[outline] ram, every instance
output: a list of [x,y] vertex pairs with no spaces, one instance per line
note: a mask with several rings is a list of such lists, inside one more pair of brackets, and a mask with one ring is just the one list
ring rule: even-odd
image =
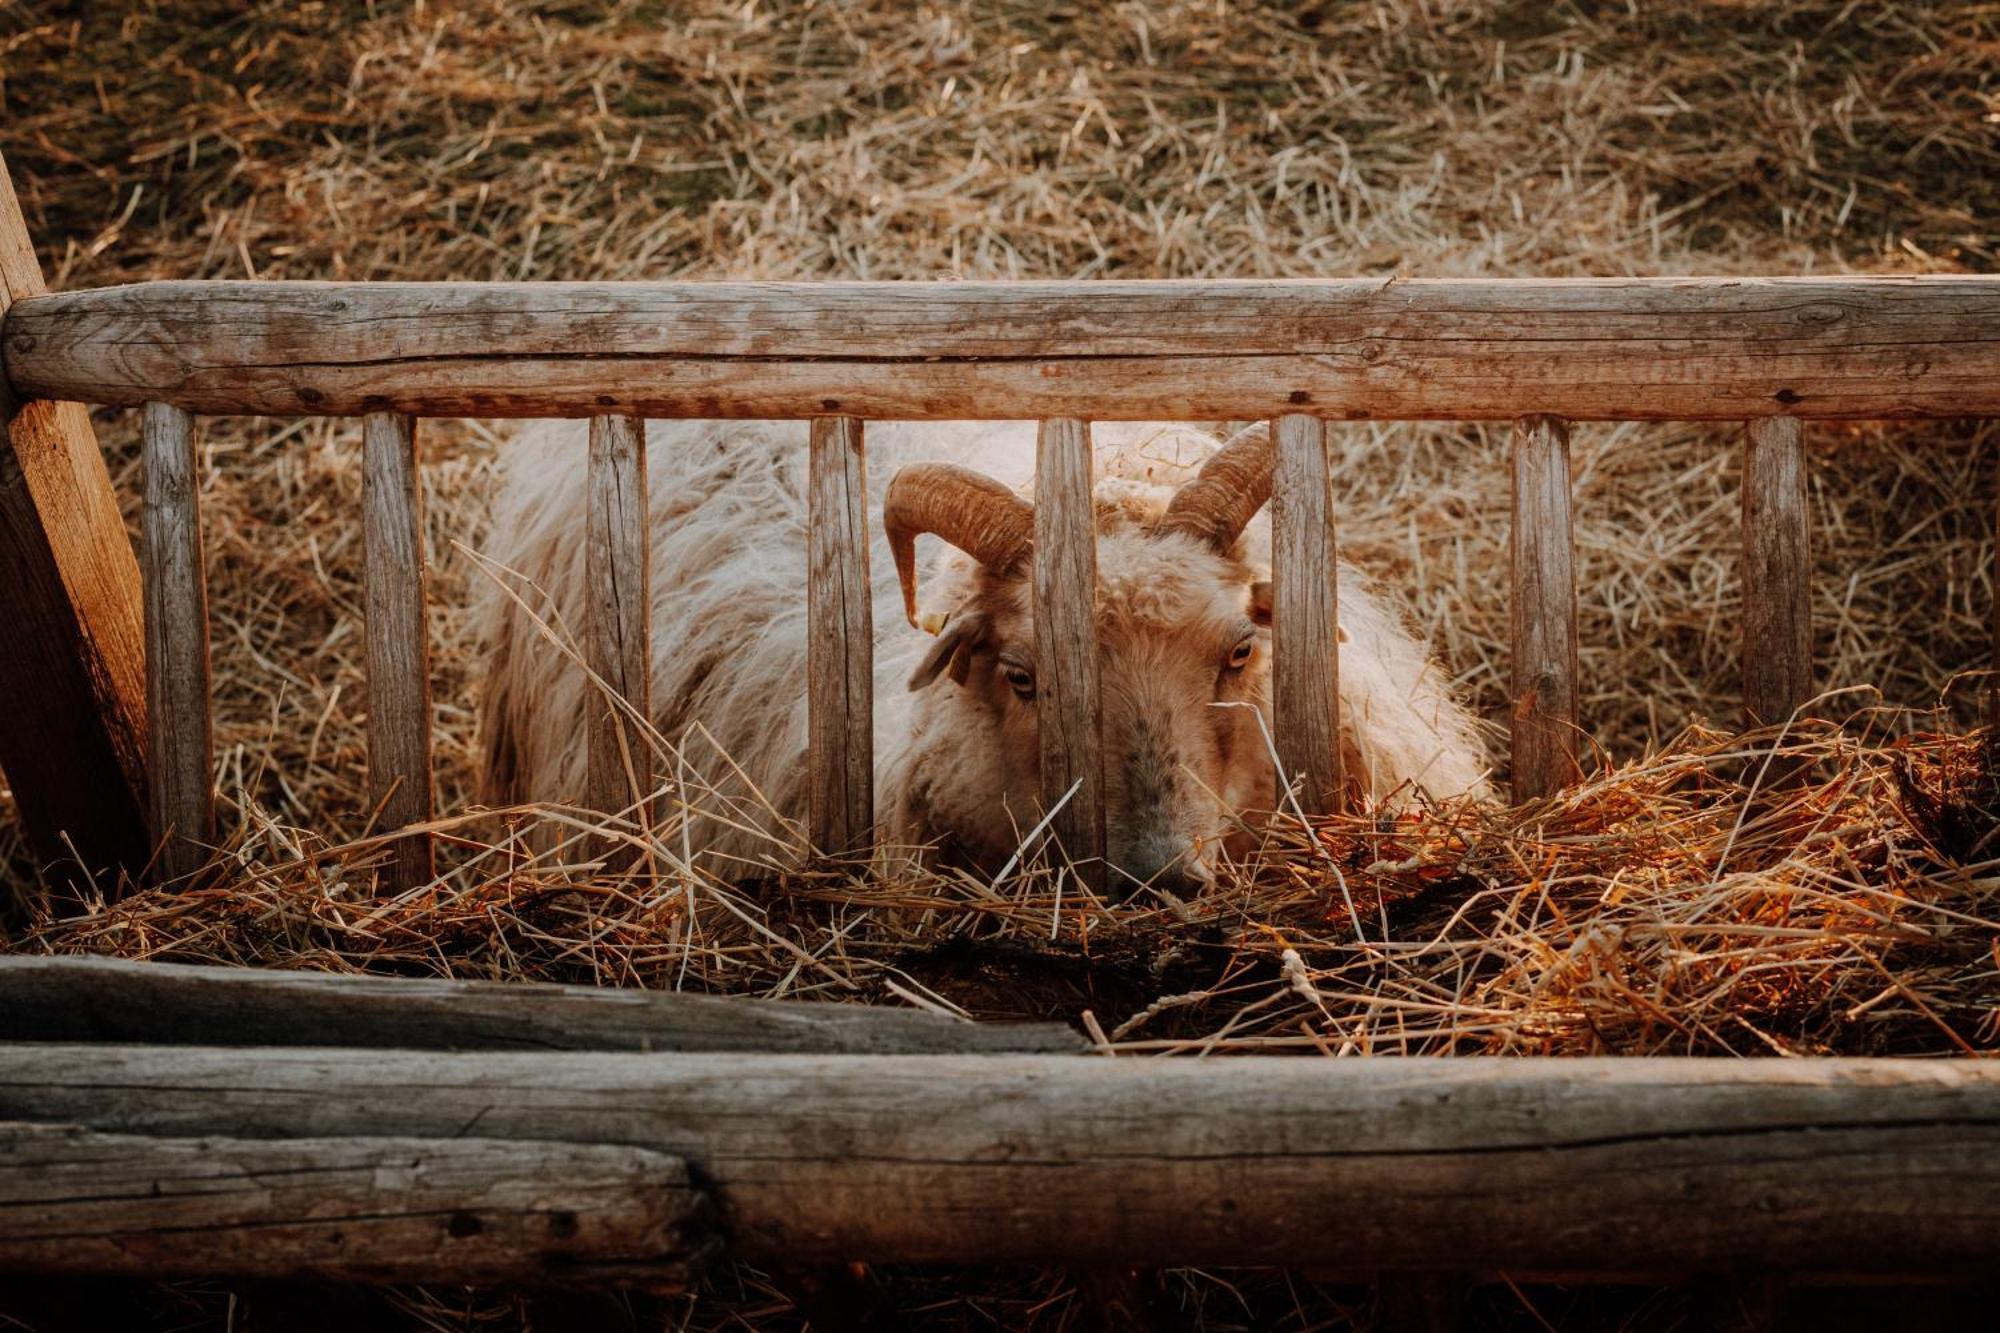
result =
[[[1211,878],[1221,856],[1253,836],[1258,814],[1279,804],[1270,738],[1270,530],[1261,512],[1272,492],[1273,445],[1262,425],[1222,443],[1193,426],[1100,425],[1096,442],[1097,601],[1107,857],[1122,879],[1183,891]],[[1030,566],[1034,426],[1023,423],[886,423],[869,429],[869,455],[881,517],[870,562],[876,633],[875,776],[880,844],[989,872],[1011,855],[1038,818],[1036,682]],[[777,818],[802,819],[806,797],[806,427],[800,423],[653,422],[648,434],[653,726],[706,781],[692,849],[721,874],[755,873],[784,840]],[[483,710],[486,796],[497,803],[576,801],[585,784],[583,723],[592,682],[548,628],[579,616],[585,600],[583,439],[573,423],[532,427],[511,451],[487,552],[500,572],[479,611],[491,668]],[[1338,571],[1340,735],[1351,795],[1377,802],[1482,791],[1487,763],[1477,728],[1387,600],[1345,564]],[[918,537],[942,538],[919,579]]]

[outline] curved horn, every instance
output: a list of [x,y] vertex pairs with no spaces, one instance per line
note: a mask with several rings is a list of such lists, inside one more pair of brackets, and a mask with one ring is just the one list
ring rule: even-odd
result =
[[915,540],[919,534],[933,533],[1000,575],[1013,571],[1028,550],[1033,534],[1033,506],[998,481],[952,464],[930,463],[904,466],[891,479],[883,502],[883,526],[900,581],[906,613],[912,626],[917,626]]
[[1157,532],[1180,532],[1203,541],[1219,552],[1226,552],[1272,495],[1275,452],[1268,423],[1257,423],[1232,437],[1206,461],[1195,478],[1178,489],[1156,527]]

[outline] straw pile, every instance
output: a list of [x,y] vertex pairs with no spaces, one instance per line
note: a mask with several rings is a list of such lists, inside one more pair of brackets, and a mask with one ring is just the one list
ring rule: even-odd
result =
[[[1246,276],[1990,271],[2000,208],[2000,13],[1989,6],[1750,5],[1582,7],[1401,0],[1376,5],[1043,4],[564,6],[559,17],[496,0],[390,5],[85,7],[0,3],[0,138],[56,286],[171,276],[405,278]],[[1293,827],[1201,901],[1097,903],[1033,861],[1000,884],[794,872],[737,888],[674,874],[675,825],[623,832],[653,853],[625,875],[598,875],[578,849],[532,858],[510,834],[569,813],[469,808],[479,660],[464,617],[502,424],[430,423],[424,431],[446,876],[400,901],[373,898],[363,785],[358,429],[316,422],[205,422],[204,493],[226,841],[220,885],[188,895],[139,894],[71,923],[47,921],[12,820],[0,814],[1,895],[16,901],[11,947],[335,969],[574,980],[859,1000],[1084,1020],[1122,1051],[1954,1053],[1995,1048],[2000,800],[1976,682],[1953,678],[1988,661],[2000,434],[1974,423],[1814,428],[1815,646],[1827,717],[1779,737],[1736,737],[1737,451],[1728,431],[1676,425],[1578,428],[1574,444],[1586,719],[1604,761],[1587,784],[1543,805]],[[1487,716],[1502,721],[1506,655],[1504,427],[1340,426],[1341,539],[1355,560],[1393,586]],[[1168,1279],[1161,1299],[1215,1326],[1366,1319],[1366,1298]],[[898,1304],[937,1324],[1073,1322],[1076,1293],[1050,1274],[1005,1288],[907,1286]],[[800,1297],[734,1274],[696,1322],[774,1318]],[[122,495],[137,497],[130,415],[97,420]],[[415,1325],[459,1328],[471,1306],[396,1297]],[[1799,785],[1770,783],[1768,743],[1808,766]]]

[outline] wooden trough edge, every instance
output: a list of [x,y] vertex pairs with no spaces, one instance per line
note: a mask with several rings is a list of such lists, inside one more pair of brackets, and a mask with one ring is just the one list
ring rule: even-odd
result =
[[1397,279],[884,283],[372,283],[161,281],[23,298],[4,314],[0,358],[19,396],[127,406],[158,400],[201,414],[561,416],[1183,419],[1258,419],[1296,412],[1331,418],[1490,419],[1548,413],[1576,420],[1932,417],[2000,414],[2000,277],[1939,275],[1764,278]]
[[973,1023],[923,1011],[852,1004],[779,1001],[631,989],[335,974],[128,961],[101,957],[0,955],[0,1041],[112,1042],[220,1046],[322,1046],[379,1049],[535,1051],[719,1051],[822,1054],[1075,1053],[1088,1048],[1082,1036],[1061,1023]]
[[680,1158],[715,1198],[729,1252],[754,1262],[1300,1265],[1349,1271],[1707,1272],[1785,1270],[1977,1276],[2000,1262],[2000,1064],[1985,1061],[1606,1059],[1080,1059],[1056,1056],[538,1055],[17,1044],[0,1059],[0,1120],[71,1123],[112,1135],[434,1139],[472,1131],[483,1139],[618,1144]]
[[538,1286],[634,1285],[680,1290],[719,1245],[711,1228],[713,1208],[679,1157],[625,1145],[456,1138],[347,1137],[255,1140],[218,1136],[187,1138],[100,1133],[72,1126],[0,1122],[0,1273],[309,1279],[363,1282],[504,1282]]

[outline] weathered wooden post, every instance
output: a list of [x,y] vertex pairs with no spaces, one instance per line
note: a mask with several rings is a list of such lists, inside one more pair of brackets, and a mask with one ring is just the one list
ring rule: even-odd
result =
[[[88,415],[81,404],[17,400],[0,365],[0,601],[8,620],[0,650],[0,761],[36,853],[55,882],[80,887],[88,880],[109,891],[117,880],[111,870],[137,871],[147,860],[143,632],[138,567]],[[14,302],[47,291],[4,160],[0,157],[0,318]]]
[[1559,418],[1536,414],[1516,421],[1512,436],[1513,522],[1511,539],[1512,713],[1512,796],[1519,803],[1555,793],[1578,778],[1578,636],[1570,489],[1571,479],[1568,424]]

